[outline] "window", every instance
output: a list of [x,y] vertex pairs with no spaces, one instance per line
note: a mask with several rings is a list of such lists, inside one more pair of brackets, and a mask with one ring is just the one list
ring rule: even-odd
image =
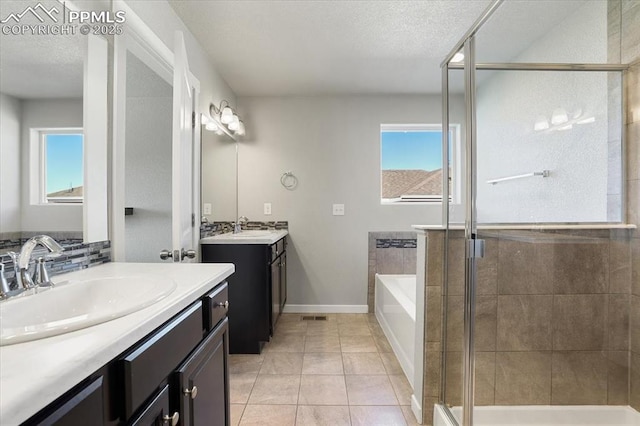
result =
[[82,129],[57,129],[53,130],[40,130],[40,137],[40,203],[82,203],[83,199],[83,138]]
[[[442,201],[442,134],[441,125],[381,125],[381,204],[429,203]],[[451,125],[449,136],[449,165],[450,187],[449,196],[450,200],[455,200],[457,176],[457,165],[459,125]]]

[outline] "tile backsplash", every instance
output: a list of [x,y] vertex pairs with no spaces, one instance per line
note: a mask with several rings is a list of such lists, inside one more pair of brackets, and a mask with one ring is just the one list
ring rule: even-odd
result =
[[[219,221],[221,222],[202,223],[200,229],[200,237],[203,238],[226,233],[233,232],[234,226],[234,222],[229,222]],[[250,221],[241,227],[245,230],[268,230],[272,229],[279,230],[288,230],[288,221],[272,221],[266,222],[254,221]]]
[[[68,245],[64,243],[65,249],[62,254],[48,261],[48,270],[51,276],[69,272],[99,265],[111,261],[111,244],[109,240],[90,243],[80,243]],[[14,269],[11,257],[7,253],[0,255],[0,263],[5,264],[5,276],[11,282],[14,277]],[[33,257],[37,258],[39,254],[44,255],[48,252],[44,249],[38,249],[33,251]],[[21,249],[18,246],[16,250]]]

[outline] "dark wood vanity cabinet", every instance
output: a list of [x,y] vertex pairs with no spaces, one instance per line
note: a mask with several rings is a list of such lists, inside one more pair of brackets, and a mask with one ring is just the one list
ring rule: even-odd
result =
[[201,244],[202,263],[234,263],[236,272],[229,278],[229,353],[234,354],[259,354],[265,344],[273,334],[277,320],[286,302],[286,236],[273,244]]
[[229,407],[228,357],[229,347],[227,310],[228,306],[228,282],[223,282],[140,341],[79,385],[31,418],[24,424],[65,426],[122,425],[148,426],[155,425],[229,426]]

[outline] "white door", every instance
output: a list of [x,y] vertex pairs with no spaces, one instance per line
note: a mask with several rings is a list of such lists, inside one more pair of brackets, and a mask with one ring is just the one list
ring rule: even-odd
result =
[[194,212],[194,180],[193,175],[194,147],[196,140],[195,112],[196,89],[198,85],[189,70],[186,50],[183,35],[179,30],[175,35],[174,48],[173,114],[172,185],[172,249],[174,262],[185,261],[196,261],[195,232],[200,232],[196,227],[196,222]]

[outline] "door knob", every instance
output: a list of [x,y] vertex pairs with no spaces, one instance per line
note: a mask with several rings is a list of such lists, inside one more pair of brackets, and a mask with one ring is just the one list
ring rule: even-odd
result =
[[186,250],[183,248],[182,247],[181,254],[181,260],[184,260],[185,257],[188,257],[190,259],[194,259],[196,256],[196,251],[192,249]]
[[169,416],[170,415],[164,415],[163,418],[163,424],[167,424],[171,426],[176,426],[178,422],[180,417],[178,412],[174,412],[173,415]]
[[180,257],[180,251],[176,250],[173,251],[164,249],[160,253],[160,258],[163,260],[167,260],[168,258],[172,258],[174,263],[175,262],[180,262],[181,258]]
[[191,399],[195,399],[197,395],[198,391],[197,386],[194,385],[191,389],[185,389],[184,392],[185,395],[190,395]]

